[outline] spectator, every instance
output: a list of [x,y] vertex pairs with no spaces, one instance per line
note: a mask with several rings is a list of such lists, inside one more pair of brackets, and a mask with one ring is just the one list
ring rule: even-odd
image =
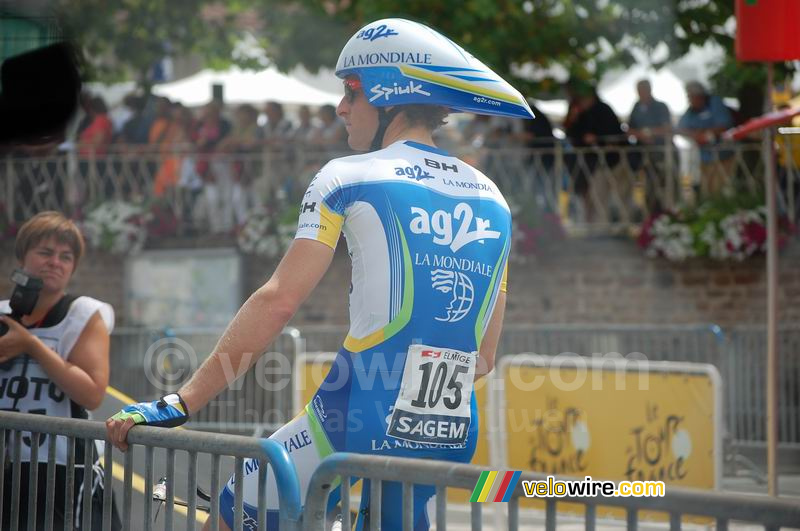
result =
[[[579,95],[577,102],[577,116],[567,129],[566,133],[574,147],[605,146],[620,145],[623,134],[620,121],[609,105],[601,101],[595,89],[587,86]],[[605,157],[608,165],[612,167],[618,163],[620,154],[612,152]]]
[[258,122],[258,111],[251,105],[245,104],[237,108],[234,115],[234,121],[231,130],[220,142],[218,148],[219,152],[234,153],[241,153],[255,150],[258,143],[259,134],[257,120]]
[[291,122],[285,118],[285,114],[282,105],[276,102],[271,101],[266,103],[264,111],[267,117],[267,121],[261,132],[265,145],[281,147],[286,145],[291,138],[293,126]]
[[252,155],[259,143],[258,118],[258,111],[252,105],[242,105],[235,112],[234,123],[230,133],[221,141],[217,150],[231,155],[227,163],[227,169],[230,173],[232,181],[231,198],[234,220],[237,225],[243,224],[249,211],[261,206],[258,195],[253,189],[254,182],[256,175],[260,174],[260,160]]
[[83,91],[79,98],[79,104],[77,110],[77,118],[76,116],[77,125],[75,129],[75,136],[79,137],[82,132],[88,127],[92,120],[90,111],[92,95],[89,92]]
[[291,132],[291,137],[295,146],[299,144],[303,146],[308,142],[314,128],[311,110],[307,105],[299,106],[298,113],[299,123],[295,129]]
[[678,133],[695,141],[700,148],[701,172],[700,192],[702,196],[707,197],[720,194],[729,184],[734,161],[732,150],[721,150],[715,147],[719,142],[721,133],[733,126],[733,118],[729,110],[718,96],[709,94],[705,87],[699,82],[693,81],[686,84],[686,90],[689,103],[689,107],[678,123]]
[[231,130],[231,124],[222,117],[222,105],[217,99],[206,105],[196,135],[196,142],[198,154],[196,169],[204,181],[204,201],[200,202],[201,210],[196,214],[205,216],[208,221],[211,232],[217,234],[230,232],[233,228],[233,215],[231,199],[233,179],[227,160],[219,157],[218,146]]
[[158,97],[155,104],[155,117],[149,129],[148,136],[148,143],[155,146],[159,145],[167,133],[171,120],[171,111],[172,107],[169,98]]
[[310,142],[313,145],[328,151],[337,152],[344,151],[347,147],[346,139],[347,137],[347,132],[344,125],[336,114],[336,108],[332,105],[323,105],[318,112],[318,117],[321,123],[316,129],[312,132]]
[[[82,121],[85,125],[78,135],[79,173],[87,179],[95,182],[95,186],[99,185],[104,197],[113,197],[119,191],[114,172],[107,162],[106,157],[113,135],[113,127],[104,101],[99,97],[88,96],[84,99],[83,107],[87,117]],[[79,185],[85,186],[86,182]]]
[[113,134],[113,126],[108,114],[107,106],[101,97],[94,96],[89,98],[86,108],[87,116],[87,126],[80,132],[79,139],[79,146],[78,153],[82,156],[101,156],[107,153]]
[[127,107],[130,113],[129,118],[124,122],[116,140],[119,143],[131,146],[139,146],[147,144],[149,131],[152,124],[152,119],[146,115],[145,108],[146,98],[134,94],[130,94],[123,99],[124,106]]
[[214,177],[210,174],[209,163],[211,158],[210,154],[214,152],[217,145],[229,132],[231,128],[230,123],[221,116],[221,104],[215,100],[207,104],[204,108],[194,136],[198,152],[197,169],[198,174],[206,180],[213,181]]
[[[66,290],[84,251],[84,240],[77,226],[57,212],[41,212],[22,225],[16,239],[15,253],[20,265],[28,274],[43,279],[43,286],[33,312],[23,317],[19,323],[5,316],[0,318],[10,329],[0,339],[0,367],[4,380],[19,380],[16,393],[2,393],[0,407],[5,411],[43,414],[52,417],[89,418],[88,410],[97,409],[102,402],[109,379],[109,337],[114,325],[114,311],[110,305],[90,297],[67,294]],[[66,501],[67,437],[57,437],[54,494],[53,529],[82,529],[83,495],[92,496],[91,526],[94,530],[102,527],[104,481],[100,458],[103,451],[94,444],[88,461],[95,464],[88,469],[95,477],[86,484],[93,486],[88,494],[83,491],[85,469],[82,465],[74,469],[73,499]],[[21,493],[18,510],[20,529],[44,529],[45,502],[48,491],[46,462],[38,463],[38,485],[30,485],[30,439],[25,435],[20,449],[5,448],[10,456],[20,451],[21,468],[20,485],[14,485],[9,471],[4,476],[2,529],[10,529],[11,497],[15,486]],[[42,435],[40,440],[39,459],[46,455],[53,438]],[[38,511],[28,511],[28,491],[36,494]],[[76,444],[75,463],[84,463],[84,444]],[[115,508],[112,504],[112,529],[121,529],[121,523]],[[71,504],[74,522],[65,522],[65,504]],[[10,313],[10,301],[0,301],[0,311]],[[111,489],[110,481],[104,487]]]
[[[666,156],[664,146],[672,144],[672,126],[670,113],[667,105],[653,98],[650,82],[644,78],[636,84],[639,97],[630,114],[628,132],[640,149],[630,152],[628,159],[631,166],[635,171],[643,170],[645,177],[646,200],[649,212],[660,211],[664,205],[663,195],[668,190],[667,186],[673,186],[673,192],[677,193],[677,179],[673,179],[674,173],[668,174],[665,164]],[[678,167],[677,153],[672,149],[673,169]]]
[[214,100],[206,105],[203,110],[199,123],[197,124],[196,141],[199,150],[203,152],[212,152],[220,141],[231,131],[231,125],[227,120],[222,117],[222,106],[218,101]]
[[158,150],[162,158],[161,164],[154,180],[154,197],[162,197],[167,190],[176,186],[180,179],[183,160],[183,154],[194,148],[192,136],[194,128],[194,120],[191,110],[177,102],[171,105],[170,119],[164,132],[158,144]]
[[574,148],[602,148],[604,153],[600,153],[596,150],[583,149],[575,154],[570,154],[565,158],[569,172],[574,182],[575,193],[581,199],[588,221],[595,217],[595,207],[605,210],[609,204],[611,189],[616,189],[616,194],[622,202],[620,213],[626,214],[631,189],[629,178],[616,169],[620,161],[620,151],[613,146],[620,146],[624,140],[620,121],[609,105],[601,101],[594,87],[586,83],[577,84],[573,83],[568,89],[571,93],[572,108],[568,119],[569,125],[566,129],[566,134]]
[[633,136],[639,145],[663,145],[666,141],[671,141],[670,136],[672,129],[670,113],[666,104],[653,98],[650,81],[643,79],[637,83],[637,91],[639,99],[635,104],[631,112],[629,122],[629,134]]

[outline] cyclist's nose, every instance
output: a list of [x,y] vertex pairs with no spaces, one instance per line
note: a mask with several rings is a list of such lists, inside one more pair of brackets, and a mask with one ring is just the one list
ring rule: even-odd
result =
[[336,114],[341,117],[348,113],[350,108],[350,103],[347,96],[343,96],[338,105],[336,110]]

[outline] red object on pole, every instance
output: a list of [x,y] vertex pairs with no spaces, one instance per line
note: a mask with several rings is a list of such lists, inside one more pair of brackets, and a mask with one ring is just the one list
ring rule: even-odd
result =
[[736,11],[737,29],[735,46],[737,58],[742,61],[784,61],[800,59],[800,0],[736,0]]
[[751,119],[737,127],[729,129],[723,133],[723,138],[731,140],[741,140],[751,133],[769,127],[777,125],[786,124],[795,116],[800,115],[800,107],[795,107],[771,112]]

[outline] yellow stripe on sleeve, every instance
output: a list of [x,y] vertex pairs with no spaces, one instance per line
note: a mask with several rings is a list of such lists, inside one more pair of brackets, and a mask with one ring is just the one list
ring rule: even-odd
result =
[[508,265],[508,261],[506,261],[506,262],[501,280],[500,287],[500,291],[504,293],[508,292],[507,291],[507,279]]
[[332,211],[322,202],[320,206],[320,217],[319,226],[317,234],[317,240],[325,244],[334,249],[338,241],[344,219],[344,217]]

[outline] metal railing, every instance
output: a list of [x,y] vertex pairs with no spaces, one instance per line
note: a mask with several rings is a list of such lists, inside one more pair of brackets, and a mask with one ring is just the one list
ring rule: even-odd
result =
[[[122,506],[122,527],[126,529],[153,529],[153,487],[157,447],[165,450],[166,485],[164,529],[172,531],[176,523],[175,510],[177,501],[186,507],[186,530],[195,529],[198,506],[196,492],[199,473],[198,458],[200,454],[210,454],[211,504],[209,508],[211,529],[217,531],[220,511],[218,498],[221,456],[235,458],[234,471],[242,478],[245,457],[259,460],[257,528],[266,529],[267,464],[271,466],[275,477],[279,506],[279,527],[283,530],[327,531],[328,498],[334,484],[341,484],[341,507],[347,509],[351,503],[350,479],[370,479],[370,529],[380,529],[382,482],[402,483],[402,499],[385,501],[402,504],[402,529],[411,529],[413,485],[434,485],[436,495],[434,517],[437,529],[447,529],[447,489],[473,490],[485,470],[479,466],[428,460],[340,453],[327,457],[312,474],[305,497],[307,505],[301,506],[300,483],[288,453],[280,444],[269,440],[137,426],[127,437],[131,447],[124,455]],[[42,513],[45,518],[44,529],[51,531],[56,484],[56,466],[65,466],[67,523],[72,521],[73,480],[76,471],[75,450],[77,444],[84,444],[87,450],[106,437],[103,423],[6,412],[0,412],[0,486],[7,485],[4,474],[12,473],[10,531],[17,531],[19,520],[19,500],[28,497],[27,516]],[[547,499],[543,527],[549,531],[557,528],[559,504],[576,503],[585,506],[585,529],[596,529],[598,507],[617,507],[625,510],[627,529],[637,530],[640,511],[654,511],[668,515],[671,529],[680,529],[683,515],[714,518],[718,529],[726,529],[733,522],[747,522],[761,525],[770,530],[796,526],[800,519],[800,503],[781,499],[718,493],[680,488],[668,488],[663,497],[582,497],[568,496]],[[21,493],[21,463],[18,450],[23,442],[23,433],[29,433],[32,444],[31,463],[39,464],[38,443],[42,436],[67,438],[69,451],[67,465],[56,465],[55,445],[49,445],[46,473],[46,499],[44,511],[36,507],[39,487]],[[513,531],[521,529],[520,499],[525,495],[521,481],[517,485],[508,504],[492,504],[493,508],[504,507],[505,527]],[[134,454],[137,448],[145,450],[142,513],[134,511],[134,469],[142,470]],[[234,530],[244,529],[243,481],[236,481],[234,488]],[[101,530],[110,531],[113,492],[110,480],[103,491]],[[483,529],[482,503],[470,503],[471,529]],[[91,530],[92,496],[85,496],[82,501],[84,530]],[[107,444],[103,459],[106,477],[113,476],[115,451]],[[186,474],[176,474],[176,451],[187,454]],[[522,481],[545,481],[545,475],[522,471]],[[186,477],[186,502],[179,501],[178,479]],[[342,510],[342,529],[351,529],[350,510]],[[38,466],[32,466],[29,485],[41,485],[37,474]],[[84,488],[90,490],[92,474],[84,477]],[[87,457],[82,466],[91,469],[91,457]],[[39,527],[29,522],[28,530]]]
[[[33,157],[9,156],[0,162],[0,189],[3,193],[2,213],[9,222],[21,222],[40,210],[56,209],[78,218],[96,203],[113,199],[132,201],[160,200],[164,211],[175,218],[177,235],[195,231],[226,233],[245,220],[248,212],[264,205],[295,205],[315,173],[331,158],[351,154],[311,149],[286,148],[255,153],[223,154],[176,152],[124,152],[82,157],[72,154]],[[648,215],[659,209],[700,201],[723,186],[760,194],[763,189],[764,166],[759,145],[737,143],[679,150],[671,144],[647,147],[627,145],[577,148],[558,142],[547,148],[487,148],[464,150],[463,156],[485,172],[520,210],[557,214],[564,225],[578,230],[616,231],[634,228]],[[800,202],[800,170],[794,165],[793,142],[784,142],[785,164],[779,166],[778,206],[792,220],[796,220]]]
[[[324,531],[327,499],[335,480],[341,478],[342,507],[350,506],[350,478],[370,478],[370,514],[374,516],[370,521],[370,529],[380,529],[381,499],[381,482],[402,482],[403,530],[412,530],[412,489],[414,484],[432,485],[436,487],[435,517],[436,529],[447,529],[447,489],[473,491],[484,469],[479,466],[403,458],[340,453],[328,457],[319,465],[312,477],[307,491],[303,522],[303,531]],[[627,529],[633,531],[638,528],[638,512],[643,511],[655,511],[669,515],[670,530],[681,530],[682,515],[709,517],[716,520],[717,529],[725,530],[731,522],[745,522],[759,524],[769,530],[795,527],[800,520],[800,505],[792,501],[751,496],[724,494],[685,488],[667,488],[664,497],[582,497],[568,496],[546,499],[545,528],[549,531],[557,529],[557,511],[560,503],[576,503],[585,507],[585,529],[595,530],[597,522],[596,514],[599,506],[619,507],[626,511]],[[511,498],[507,505],[507,529],[514,531],[520,529],[520,498],[524,497],[522,481],[545,481],[546,475],[523,472]],[[482,504],[473,502],[471,506],[472,530],[482,529]],[[343,529],[349,529],[350,524],[348,511],[343,511]]]
[[[153,485],[157,480],[154,474],[155,448],[165,449],[166,503],[164,526],[167,531],[173,530],[177,486],[186,480],[187,530],[195,529],[197,502],[198,458],[210,456],[210,464],[204,463],[210,469],[211,487],[211,530],[217,531],[219,519],[220,464],[222,456],[235,458],[233,470],[242,478],[244,459],[253,458],[259,461],[258,521],[260,529],[266,529],[266,485],[267,465],[270,465],[278,486],[280,529],[299,529],[301,519],[300,488],[293,464],[286,449],[275,441],[235,436],[139,426],[128,434],[128,441],[131,446],[124,454],[124,472],[121,515],[123,530],[130,530],[133,517],[136,530],[140,524],[147,531],[153,528]],[[33,487],[27,494],[19,491],[21,467],[19,452],[25,432],[31,435],[31,464],[39,464],[38,443],[41,436],[67,437],[67,449],[65,522],[72,522],[73,483],[75,475],[75,449],[77,444],[84,444],[86,449],[84,467],[92,469],[92,447],[96,441],[105,441],[105,450],[102,459],[106,477],[112,477],[114,468],[113,454],[118,452],[106,441],[106,429],[104,423],[68,418],[57,418],[0,411],[0,457],[3,461],[0,471],[0,489],[4,484],[5,476],[9,471],[13,475],[11,509],[12,531],[16,531],[20,497],[28,495],[28,515],[36,515],[37,492]],[[56,477],[56,445],[50,443],[47,458],[46,486],[47,494],[45,512],[51,525]],[[142,513],[133,514],[135,450],[144,448],[144,481]],[[240,480],[235,486],[233,514],[235,531],[243,528],[243,486]],[[105,485],[103,501],[103,531],[111,529],[112,488],[109,480]],[[83,531],[91,528],[92,496],[83,496]],[[175,473],[176,451],[186,453],[186,466],[180,475]],[[31,466],[30,485],[39,485],[38,466]],[[90,492],[92,473],[84,476],[84,490]],[[7,448],[12,448],[12,456],[7,457]],[[45,527],[49,531],[53,528],[46,523]]]
[[[525,353],[553,356],[570,353],[588,357],[618,353],[624,357],[633,354],[642,354],[650,361],[710,363],[718,369],[723,379],[726,437],[735,445],[761,444],[765,439],[766,414],[765,403],[765,330],[757,327],[734,327],[723,329],[716,325],[511,325],[504,326],[497,355],[508,356]],[[270,349],[281,355],[264,375],[264,366],[256,366],[194,417],[189,426],[200,429],[245,433],[270,433],[292,417],[293,362],[298,352],[338,352],[347,331],[347,326],[317,325],[298,329],[288,328]],[[152,355],[154,343],[165,340],[171,347],[187,348],[168,341],[168,337],[176,337],[199,353],[210,353],[221,331],[177,329],[165,334],[163,330],[121,329],[112,334],[111,384],[140,400],[153,399],[178,389],[188,376],[191,367],[170,367],[166,372],[185,375],[162,385],[154,385],[151,378],[128,378],[131,373],[148,375],[158,372],[152,365],[159,357]],[[800,327],[783,327],[779,332],[781,378],[779,402],[779,441],[782,447],[800,448],[800,361],[796,358],[800,348]]]
[[[727,419],[729,431],[737,443],[745,445],[760,444],[766,441],[766,331],[763,327],[739,326],[728,332],[727,349],[727,372],[722,374],[726,384]],[[777,336],[778,368],[778,440],[781,445],[800,449],[800,326],[780,327]]]

